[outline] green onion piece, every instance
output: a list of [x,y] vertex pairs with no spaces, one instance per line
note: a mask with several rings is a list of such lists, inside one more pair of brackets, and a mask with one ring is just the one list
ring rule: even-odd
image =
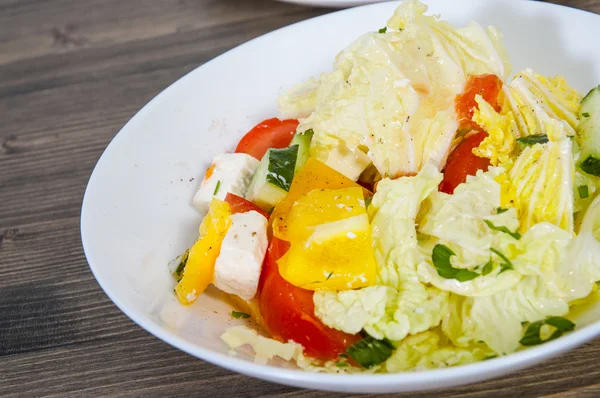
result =
[[220,188],[221,182],[222,181],[218,180],[214,191],[213,194],[213,196],[217,195],[218,192]]
[[379,31],[377,32],[382,34],[387,32],[387,27],[388,26],[384,27],[378,30]]
[[587,185],[583,185],[578,187],[580,198],[584,199],[589,197],[589,190]]

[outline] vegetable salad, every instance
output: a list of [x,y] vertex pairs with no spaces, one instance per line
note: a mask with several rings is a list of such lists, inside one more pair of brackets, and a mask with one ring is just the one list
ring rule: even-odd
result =
[[362,35],[336,57],[332,71],[294,87],[278,99],[281,117],[262,121],[244,136],[234,152],[215,156],[192,202],[204,215],[197,242],[171,265],[177,299],[184,305],[192,305],[210,284],[232,296],[237,307],[230,316],[239,319],[251,318],[258,327],[239,325],[226,330],[221,338],[233,349],[248,344],[254,348],[257,362],[278,356],[306,370],[322,372],[391,372],[452,366],[489,359],[553,340],[576,328],[576,311],[597,300],[597,283],[600,279],[600,200],[598,194],[600,170],[600,85],[583,97],[560,76],[546,77],[528,69],[512,74],[500,31],[471,22],[461,29],[427,13],[427,6],[416,0],[405,0],[382,28]]

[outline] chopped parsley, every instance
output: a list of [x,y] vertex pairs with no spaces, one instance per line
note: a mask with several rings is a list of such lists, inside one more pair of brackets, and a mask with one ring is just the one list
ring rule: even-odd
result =
[[496,209],[497,213],[497,214],[501,214],[509,210],[510,209],[506,208],[499,207]]
[[[575,328],[575,324],[566,318],[553,316],[555,317],[549,317],[544,320],[537,321],[530,324],[527,328],[522,339],[520,340],[520,344],[524,346],[530,346],[542,344],[542,343],[553,340],[561,336],[566,332],[571,331]],[[555,328],[554,332],[545,340],[541,338],[540,331],[543,325],[548,325]]]
[[[189,249],[169,263],[169,267],[171,271],[173,276],[179,281],[182,279],[184,270],[187,263],[188,258],[189,254]],[[177,264],[176,268],[173,264]]]
[[217,195],[218,192],[220,188],[221,182],[222,181],[218,180],[214,191],[213,194],[213,196]]
[[528,146],[532,146],[536,144],[543,144],[549,142],[548,138],[546,134],[538,134],[536,135],[531,135],[523,137],[517,138],[517,142],[524,145]]
[[583,115],[582,116],[587,118],[590,117],[590,114],[586,112],[585,112],[581,114]]
[[340,361],[341,362],[337,362],[336,365],[339,368],[344,368],[349,366],[350,365],[346,362]]
[[584,199],[589,197],[589,190],[587,185],[583,185],[578,187],[578,190],[580,198]]
[[491,259],[490,259],[483,267],[481,275],[484,276],[485,276],[492,272],[493,268],[493,263]]
[[476,272],[465,269],[454,268],[451,264],[450,257],[456,254],[451,249],[446,246],[438,243],[434,248],[432,254],[432,262],[438,273],[442,277],[448,279],[455,279],[461,282],[472,280],[480,275]]
[[512,236],[514,239],[519,240],[521,237],[520,233],[516,232],[512,232],[505,226],[498,226],[494,225],[491,221],[487,220],[483,220],[489,228],[493,230],[506,233]]
[[391,356],[395,347],[388,339],[378,340],[368,335],[367,337],[349,347],[346,352],[350,358],[351,358],[361,366],[367,369],[382,363]]
[[329,280],[333,274],[333,272],[334,271],[330,272],[326,278],[326,280]]
[[377,32],[382,34],[387,32],[387,27],[388,26],[384,27],[378,30],[379,31]]
[[501,264],[501,269],[499,273],[499,274],[507,270],[514,269],[514,267],[511,261],[502,253],[496,249],[492,248],[490,248],[490,252],[491,251],[501,258],[501,259],[505,262]]
[[250,318],[250,315],[246,313],[233,310],[231,314],[234,318],[239,319],[241,318],[244,319]]

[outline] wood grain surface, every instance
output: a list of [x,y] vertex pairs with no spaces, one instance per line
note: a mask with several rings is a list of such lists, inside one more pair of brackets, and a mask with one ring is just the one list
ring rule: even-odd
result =
[[[122,314],[100,289],[88,267],[81,246],[79,226],[80,209],[86,183],[99,156],[120,128],[149,100],[175,80],[210,59],[243,42],[274,29],[333,10],[301,7],[267,0],[0,0],[0,396],[236,396],[241,397],[288,396],[331,397],[330,393],[300,390],[245,377],[206,363],[177,350],[148,334]],[[600,396],[600,339],[546,364],[498,380],[426,394],[410,394],[414,397],[487,396]],[[554,1],[594,12],[600,12],[600,0]]]

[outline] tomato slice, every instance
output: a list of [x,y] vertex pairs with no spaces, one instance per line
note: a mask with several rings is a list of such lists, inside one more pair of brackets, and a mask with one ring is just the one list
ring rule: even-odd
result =
[[272,118],[263,121],[250,130],[240,141],[235,151],[237,153],[246,153],[260,160],[269,148],[283,148],[288,147],[299,123],[298,120],[292,119],[281,120],[277,118]]
[[465,182],[468,175],[475,175],[478,170],[482,170],[486,171],[490,166],[490,162],[488,158],[482,158],[472,153],[473,149],[479,146],[482,141],[489,135],[485,132],[477,132],[466,137],[456,148],[450,155],[444,170],[444,177],[439,186],[439,191],[451,194],[458,185]]
[[264,210],[253,203],[237,195],[231,193],[227,193],[225,200],[230,206],[232,214],[249,212],[254,210],[261,214],[266,218],[269,219],[269,213]]
[[478,94],[487,102],[499,112],[501,110],[498,101],[498,95],[502,87],[502,82],[495,74],[486,74],[484,75],[474,75],[470,76],[463,93],[458,95],[455,100],[455,109],[457,113],[459,125],[459,130],[471,128],[476,130],[480,128],[476,123],[472,121],[474,110],[479,108],[474,97]]
[[313,292],[292,285],[283,279],[279,273],[277,261],[289,249],[289,243],[274,237],[269,246],[259,282],[258,292],[259,306],[266,328],[275,339],[285,342],[292,340],[304,346],[304,353],[309,356],[326,360],[335,359],[341,354],[345,352],[348,347],[361,339],[360,335],[352,335],[327,327],[314,314]]

